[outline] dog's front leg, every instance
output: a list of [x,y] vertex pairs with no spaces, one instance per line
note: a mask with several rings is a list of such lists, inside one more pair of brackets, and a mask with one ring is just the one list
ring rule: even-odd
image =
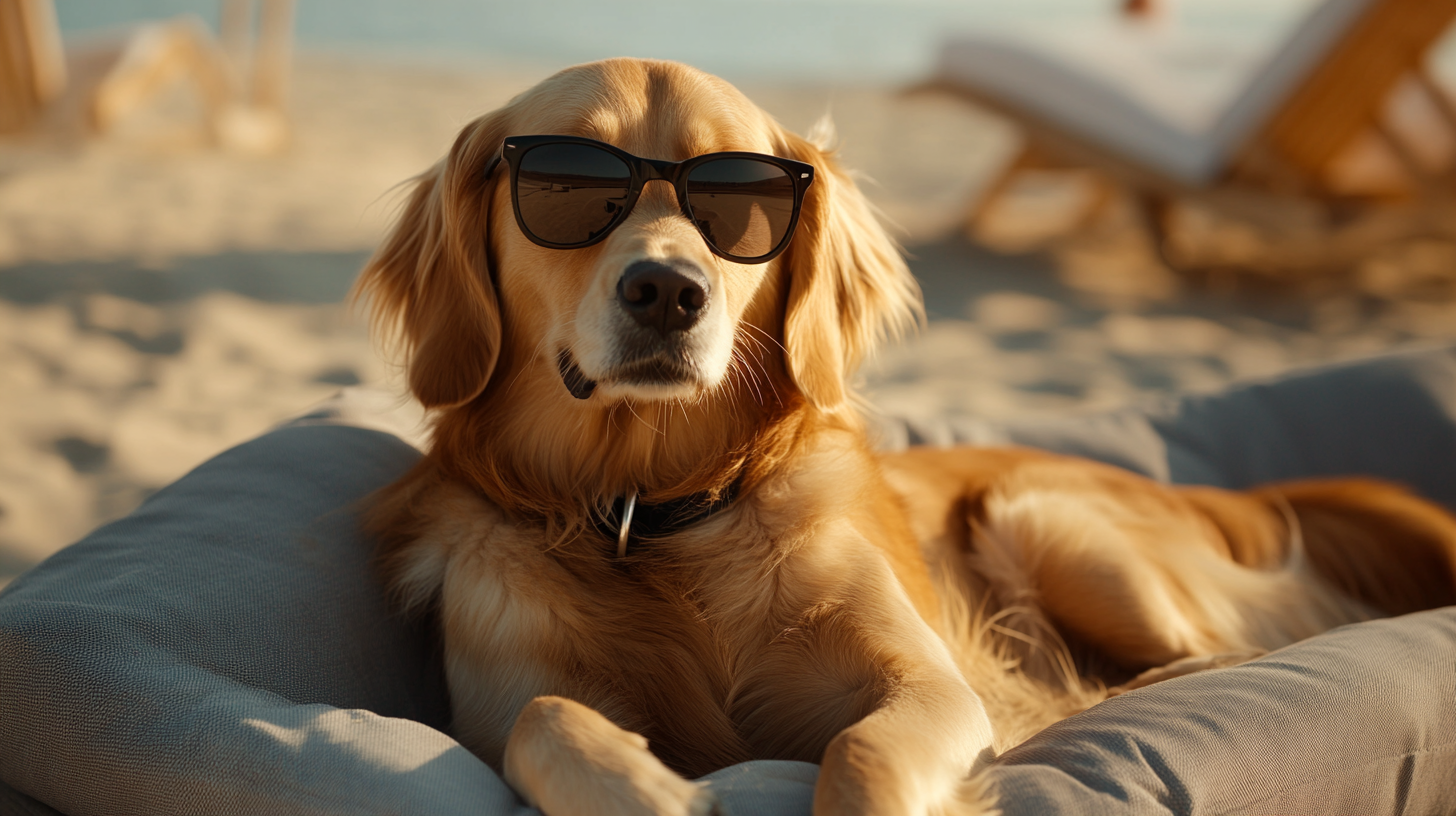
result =
[[988,814],[996,811],[993,795],[975,773],[992,758],[990,725],[980,699],[957,677],[954,681],[910,681],[892,693],[881,707],[834,738],[825,751],[813,804],[815,816],[892,815]]
[[603,816],[706,816],[717,811],[714,798],[705,786],[687,781],[663,765],[649,750],[643,736],[624,730],[593,709],[562,697],[538,697],[527,705],[517,719],[505,749],[503,765],[505,779],[523,798],[549,816],[573,816],[577,814],[599,814]]
[[[870,713],[832,738],[823,754],[814,805],[815,816],[929,816],[995,813],[994,797],[977,772],[994,757],[992,728],[983,702],[965,681],[944,643],[916,611],[885,568],[864,571],[856,602],[836,623],[853,631],[823,632],[825,642],[858,643],[859,659],[877,664],[886,682]],[[865,573],[883,576],[878,582]]]

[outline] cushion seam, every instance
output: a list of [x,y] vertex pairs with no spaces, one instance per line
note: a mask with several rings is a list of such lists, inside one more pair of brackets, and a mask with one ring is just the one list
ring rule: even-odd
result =
[[[1331,775],[1327,773],[1306,779],[1254,800],[1230,806],[1217,811],[1216,816],[1228,816],[1265,803],[1294,791],[1305,789],[1327,780]],[[1340,770],[1340,776],[1348,776],[1359,771],[1395,758],[1407,758],[1445,753],[1456,749],[1456,739],[1434,747],[1429,747],[1397,754],[1390,754],[1364,763],[1357,768]]]

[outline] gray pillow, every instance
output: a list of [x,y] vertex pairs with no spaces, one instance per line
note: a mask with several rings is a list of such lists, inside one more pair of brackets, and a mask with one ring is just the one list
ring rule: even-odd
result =
[[[356,533],[354,508],[369,492],[399,476],[418,453],[391,434],[334,424],[319,414],[226,452],[151,498],[138,511],[59,553],[0,593],[0,740],[0,812],[89,814],[362,813],[494,814],[529,812],[486,766],[445,735],[449,709],[430,632],[392,617],[368,568],[369,544]],[[1447,706],[1456,651],[1456,609],[1339,629],[1244,666],[1171,681],[1109,701],[1054,727],[1001,758],[995,770],[1007,813],[1429,812],[1456,809],[1456,725]],[[1402,480],[1451,506],[1456,495],[1450,475],[1456,440],[1456,349],[1441,349],[1325,369],[1218,395],[1086,418],[995,427],[953,418],[934,428],[886,425],[886,439],[924,442],[998,439],[1088,455],[1158,477],[1230,485],[1308,474],[1364,472]],[[815,766],[755,761],[711,775],[728,813],[807,814]]]
[[1051,727],[998,758],[993,774],[1003,795],[1006,816],[1069,813],[1128,814],[1325,814],[1456,814],[1456,709],[1451,688],[1456,672],[1456,607],[1439,610],[1343,627],[1241,666],[1187,676],[1116,697]]

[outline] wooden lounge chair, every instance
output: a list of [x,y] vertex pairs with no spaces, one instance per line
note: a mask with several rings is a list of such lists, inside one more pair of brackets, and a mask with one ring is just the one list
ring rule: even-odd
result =
[[[934,78],[911,91],[947,92],[1010,117],[1020,126],[1025,138],[1020,153],[984,191],[967,215],[973,227],[1027,169],[1088,168],[1131,191],[1145,211],[1166,261],[1180,265],[1166,253],[1171,201],[1191,202],[1231,216],[1258,220],[1273,200],[1313,202],[1335,221],[1349,216],[1353,204],[1452,193],[1456,148],[1456,105],[1431,73],[1425,59],[1456,17],[1456,0],[1324,0],[1306,14],[1278,49],[1250,67],[1243,85],[1203,120],[1179,114],[1177,98],[1165,107],[1108,79],[1011,39],[964,38],[945,45]],[[1426,119],[1416,128],[1401,128],[1396,102],[1420,108]],[[1146,80],[1157,83],[1157,67],[1149,63]]]
[[[194,88],[211,135],[223,146],[257,152],[278,149],[287,140],[286,96],[294,0],[263,0],[260,16],[253,0],[224,0],[222,44],[197,17],[187,15],[163,21],[147,22],[68,43],[63,50],[51,0],[0,0],[0,115],[0,132],[14,132],[47,125],[58,135],[73,135],[78,131],[104,133],[178,79]],[[254,17],[259,17],[259,37],[252,38]]]

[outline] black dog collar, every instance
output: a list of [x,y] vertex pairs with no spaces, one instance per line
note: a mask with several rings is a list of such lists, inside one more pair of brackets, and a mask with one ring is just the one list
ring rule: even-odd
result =
[[715,500],[707,493],[700,493],[657,504],[646,504],[636,501],[637,495],[617,498],[606,516],[595,518],[595,526],[602,535],[618,544],[617,551],[619,557],[625,554],[627,544],[648,539],[665,538],[703,521],[731,505],[737,497],[740,487],[741,477],[723,490]]

